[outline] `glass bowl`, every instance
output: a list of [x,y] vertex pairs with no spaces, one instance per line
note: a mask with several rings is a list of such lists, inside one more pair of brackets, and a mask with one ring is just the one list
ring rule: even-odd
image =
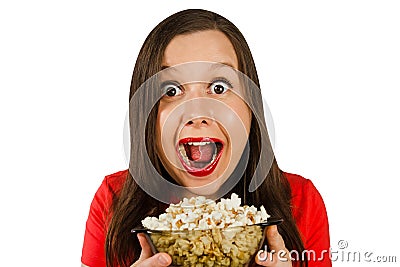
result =
[[194,266],[198,267],[205,266],[245,266],[250,263],[254,255],[262,246],[264,242],[264,227],[271,225],[276,225],[282,222],[282,219],[273,219],[269,218],[267,222],[244,226],[238,226],[226,228],[219,228],[204,230],[159,230],[137,229],[132,229],[131,233],[145,233],[153,252],[153,253],[162,252],[168,253],[172,259],[172,266]]

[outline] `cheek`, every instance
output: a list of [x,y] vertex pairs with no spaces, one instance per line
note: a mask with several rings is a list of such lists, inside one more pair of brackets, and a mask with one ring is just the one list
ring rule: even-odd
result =
[[156,125],[156,134],[155,138],[156,138],[157,151],[161,157],[165,158],[167,155],[171,156],[175,151],[173,142],[171,142],[174,138],[177,127],[175,123],[171,121],[173,108],[167,108],[160,105],[157,116]]
[[247,134],[249,134],[251,125],[251,119],[252,117],[251,112],[248,106],[242,101],[237,101],[232,107],[232,108],[238,115],[243,125],[243,126],[246,130]]
[[243,120],[248,134],[250,133],[251,123],[252,118],[252,114],[250,110],[247,106],[246,104],[244,111],[245,110],[243,113],[244,114],[244,118],[242,118],[242,122]]
[[156,137],[155,135],[157,148],[158,153],[163,152],[162,149],[162,128],[166,119],[167,116],[165,110],[159,110],[157,115],[156,128]]
[[168,105],[164,103],[160,102],[157,115],[157,126],[156,124],[157,132],[157,136],[160,137],[159,133],[160,134],[163,133],[165,126],[166,121],[170,122],[171,116],[173,111],[175,107],[175,105]]

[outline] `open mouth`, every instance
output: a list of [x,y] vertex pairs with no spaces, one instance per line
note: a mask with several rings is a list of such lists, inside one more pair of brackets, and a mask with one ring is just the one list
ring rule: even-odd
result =
[[190,137],[179,140],[177,147],[177,152],[180,160],[185,169],[192,175],[197,176],[205,176],[211,174],[215,169],[218,163],[222,153],[224,145],[222,141],[216,138],[202,137]]

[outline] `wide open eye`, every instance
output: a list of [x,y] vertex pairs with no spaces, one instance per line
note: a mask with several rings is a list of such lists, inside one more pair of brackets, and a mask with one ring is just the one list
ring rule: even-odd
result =
[[161,87],[162,89],[162,90],[166,96],[171,97],[177,96],[183,94],[183,92],[180,86],[177,82],[169,81],[168,82],[164,82]]
[[232,88],[232,86],[230,82],[225,79],[221,78],[217,78],[219,79],[215,79],[210,85],[210,93],[213,94],[222,94],[226,92],[228,90]]

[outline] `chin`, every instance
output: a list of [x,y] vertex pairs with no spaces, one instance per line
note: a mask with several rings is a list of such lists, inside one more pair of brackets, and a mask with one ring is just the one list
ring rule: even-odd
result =
[[186,173],[185,173],[184,177],[181,176],[180,180],[180,184],[184,186],[191,192],[200,195],[211,195],[218,191],[218,190],[225,180],[222,176],[219,176],[215,173],[206,177],[194,177],[196,176],[186,177],[190,174]]
[[198,195],[204,196],[211,195],[218,191],[219,187],[220,186],[217,186],[212,183],[205,183],[207,184],[197,185],[189,184],[184,186],[190,191],[190,192],[195,194]]

